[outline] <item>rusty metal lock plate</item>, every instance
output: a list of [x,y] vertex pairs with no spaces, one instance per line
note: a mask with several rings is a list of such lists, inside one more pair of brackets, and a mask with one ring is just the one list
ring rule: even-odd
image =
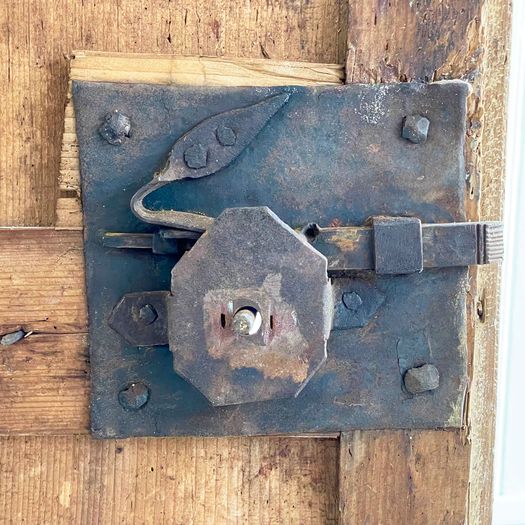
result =
[[[92,433],[98,437],[165,435],[218,435],[327,432],[364,428],[427,428],[460,426],[466,381],[465,310],[468,272],[465,267],[438,268],[404,275],[388,275],[392,261],[382,260],[385,276],[369,271],[339,272],[337,261],[332,257],[333,325],[328,332],[323,317],[326,264],[296,232],[312,221],[323,227],[362,226],[371,216],[415,216],[424,223],[445,223],[465,220],[465,172],[463,155],[467,86],[462,82],[332,87],[208,88],[74,82],[73,91],[81,163],[92,385]],[[148,196],[145,202],[153,210],[181,210],[217,218],[226,208],[267,206],[273,211],[258,217],[269,224],[267,237],[245,233],[241,225],[258,214],[252,209],[241,223],[224,216],[228,228],[205,234],[190,251],[195,239],[189,234],[172,250],[119,250],[117,240],[108,241],[109,232],[133,232],[142,244],[169,242],[169,233],[136,218],[129,207],[132,196],[164,167],[174,144],[206,119],[263,102],[277,96],[275,112],[262,123],[255,137],[231,154],[232,159],[213,175],[174,181]],[[303,340],[304,367],[291,367],[287,374],[256,352],[250,356],[241,345],[234,354],[228,340],[233,313],[242,305],[266,311],[285,311],[288,302],[301,306],[302,320],[311,317],[311,329]],[[209,170],[209,162],[220,162],[221,147],[237,148],[234,124],[216,130],[212,146],[204,143],[180,152],[187,169]],[[143,329],[124,338],[111,327],[123,322],[113,311],[123,295],[134,294],[124,308]],[[241,245],[258,241],[259,268],[242,284],[243,261],[237,259]],[[196,331],[184,332],[197,315],[224,322],[224,332],[218,332],[204,321]],[[140,294],[158,290],[155,301],[167,300],[167,310],[147,307]],[[204,236],[220,238],[224,250],[211,258]],[[167,346],[147,346],[169,332],[176,349],[172,354]],[[276,342],[276,354],[294,364],[295,342],[287,355]],[[405,264],[412,271],[422,267],[421,253]],[[266,324],[259,345],[272,344]],[[412,227],[412,245],[422,235]],[[309,263],[298,270],[298,262],[303,255]],[[236,300],[229,305],[232,290]]]

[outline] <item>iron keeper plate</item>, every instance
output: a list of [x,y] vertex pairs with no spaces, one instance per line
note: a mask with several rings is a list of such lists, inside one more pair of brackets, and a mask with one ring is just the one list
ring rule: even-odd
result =
[[[172,145],[183,134],[208,116],[255,103],[269,96],[285,92],[291,94],[288,103],[271,119],[252,144],[229,166],[213,176],[170,184],[152,195],[148,204],[152,208],[197,211],[216,217],[225,207],[266,205],[293,228],[315,221],[321,225],[362,225],[371,215],[414,216],[425,222],[465,221],[465,172],[463,155],[467,86],[461,82],[331,87],[222,88],[173,87],[133,84],[73,82],[73,91],[81,165],[92,387],[91,432],[98,437],[197,435],[203,436],[314,433],[362,429],[460,427],[466,377],[466,312],[467,268],[449,268],[402,276],[378,277],[372,272],[356,273],[336,280],[336,297],[355,290],[375,307],[362,326],[333,329],[328,344],[328,359],[297,398],[213,408],[200,392],[174,373],[168,347],[131,347],[106,324],[112,308],[125,293],[169,289],[170,272],[178,257],[104,247],[101,241],[104,232],[155,232],[155,227],[141,222],[130,212],[130,198],[165,162]],[[430,362],[440,371],[440,388],[421,395],[410,395],[403,387],[403,374],[409,368]],[[131,119],[131,134],[118,146],[107,143],[98,132],[106,114],[117,109]],[[427,141],[416,145],[400,136],[404,116],[421,113],[431,121]],[[148,402],[139,410],[125,409],[119,401],[119,393],[135,381],[147,385]]]

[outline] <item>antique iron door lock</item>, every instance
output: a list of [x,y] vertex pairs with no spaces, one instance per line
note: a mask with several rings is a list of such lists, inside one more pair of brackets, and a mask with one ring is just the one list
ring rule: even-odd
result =
[[73,88],[81,162],[92,373],[92,432],[99,437],[146,435],[213,435],[328,432],[359,428],[420,428],[460,426],[466,381],[465,309],[468,265],[496,262],[502,257],[502,224],[465,222],[465,173],[463,153],[468,85],[462,82],[365,86],[252,88],[196,88],[75,82]]

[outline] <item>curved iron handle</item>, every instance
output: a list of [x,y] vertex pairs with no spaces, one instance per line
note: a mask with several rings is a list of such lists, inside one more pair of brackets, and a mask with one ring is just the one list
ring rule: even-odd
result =
[[210,226],[214,219],[201,214],[171,210],[150,210],[144,204],[144,199],[150,194],[168,183],[179,180],[209,176],[230,165],[254,139],[269,121],[290,98],[288,92],[266,98],[260,102],[247,107],[224,112],[205,119],[178,139],[172,147],[166,165],[153,176],[153,180],[138,190],[131,199],[131,208],[134,214],[144,222],[180,229],[203,232]]

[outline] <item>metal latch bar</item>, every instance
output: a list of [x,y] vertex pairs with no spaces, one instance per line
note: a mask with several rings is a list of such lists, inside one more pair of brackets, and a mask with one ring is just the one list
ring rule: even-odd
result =
[[[423,268],[428,269],[493,263],[501,260],[503,256],[503,228],[501,222],[470,222],[464,223],[421,224],[423,259]],[[363,227],[350,227],[320,228],[312,243],[314,247],[328,258],[328,270],[334,272],[343,272],[349,270],[376,270],[374,259],[374,229],[371,225]]]
[[[493,221],[478,222],[421,224],[422,268],[426,269],[465,266],[499,262],[503,256],[503,230],[502,223]],[[353,226],[324,228],[309,225],[309,236],[311,244],[328,259],[328,272],[334,273],[358,270],[374,270],[379,273],[411,273],[404,271],[384,271],[376,266],[377,257],[390,259],[391,269],[396,267],[395,254],[385,252],[386,247],[381,246],[383,253],[377,253],[378,245],[374,246],[374,228],[378,227],[378,219],[375,219],[375,226]],[[162,229],[155,233],[126,233],[106,232],[103,237],[104,246],[112,248],[149,249],[158,254],[177,254],[190,248],[192,243],[201,235],[197,232],[174,229]],[[380,219],[404,224],[408,218],[400,217]],[[417,246],[402,245],[403,250],[418,250]],[[420,271],[416,267],[411,271]]]

